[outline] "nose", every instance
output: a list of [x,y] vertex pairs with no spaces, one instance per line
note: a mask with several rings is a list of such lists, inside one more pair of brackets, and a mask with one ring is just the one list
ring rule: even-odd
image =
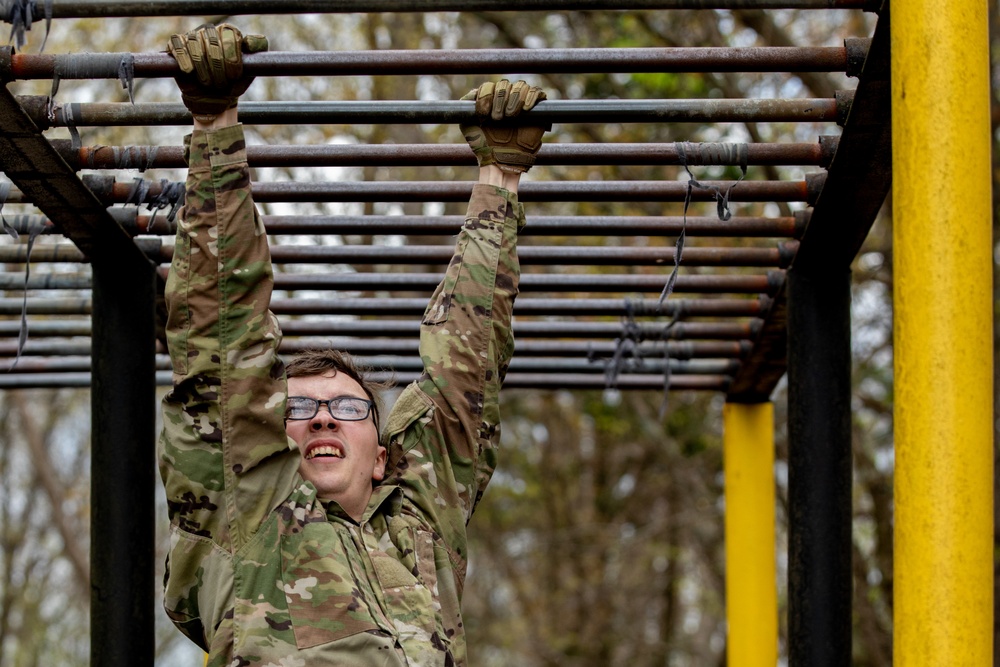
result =
[[313,430],[318,431],[324,428],[332,430],[336,430],[339,425],[337,421],[332,415],[327,404],[321,404],[317,413],[311,421],[309,426]]

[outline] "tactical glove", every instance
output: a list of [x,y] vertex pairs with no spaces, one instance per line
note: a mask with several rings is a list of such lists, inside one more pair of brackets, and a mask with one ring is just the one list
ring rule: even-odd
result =
[[495,164],[503,171],[514,173],[525,173],[535,162],[535,156],[541,145],[542,135],[551,128],[551,124],[523,123],[511,122],[523,111],[530,111],[538,102],[546,99],[546,94],[541,88],[529,85],[522,80],[512,84],[505,79],[495,83],[488,82],[464,96],[462,100],[475,100],[478,125],[460,125],[461,130],[476,156],[480,166]]
[[252,53],[266,51],[268,47],[267,38],[261,35],[248,35],[244,37],[237,27],[225,23],[218,26],[204,25],[185,34],[176,34],[171,37],[168,46],[168,52],[175,58],[184,75],[176,79],[185,105],[195,116],[215,116],[236,105],[239,98],[246,90],[254,79],[243,75],[243,53]]

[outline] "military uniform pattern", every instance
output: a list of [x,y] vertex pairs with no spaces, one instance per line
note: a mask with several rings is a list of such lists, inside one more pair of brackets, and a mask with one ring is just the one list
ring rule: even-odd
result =
[[315,665],[465,665],[465,637],[460,608],[467,561],[466,525],[495,468],[499,430],[498,393],[514,347],[509,323],[519,277],[515,240],[525,218],[515,195],[494,186],[476,185],[453,258],[424,315],[421,330],[422,376],[402,392],[387,419],[382,439],[389,452],[388,476],[375,490],[361,522],[354,522],[335,502],[318,500],[315,488],[298,475],[299,453],[284,431],[285,375],[277,350],[281,333],[268,305],[274,280],[264,228],[252,200],[242,125],[209,132],[196,131],[185,141],[190,173],[167,289],[169,349],[174,369],[174,386],[164,399],[159,461],[172,525],[165,586],[165,608],[179,629],[208,652],[211,667],[303,667]]

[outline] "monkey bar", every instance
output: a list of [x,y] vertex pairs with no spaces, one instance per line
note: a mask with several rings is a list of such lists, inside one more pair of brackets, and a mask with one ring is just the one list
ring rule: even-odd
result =
[[[734,486],[732,498],[751,498],[754,521],[770,511],[771,393],[787,371],[789,402],[789,664],[796,667],[850,664],[850,267],[891,187],[893,142],[891,109],[889,9],[874,0],[369,0],[162,0],[156,3],[121,0],[5,0],[0,11],[18,41],[48,19],[356,12],[595,11],[703,9],[822,9],[879,11],[878,28],[835,47],[478,49],[466,50],[275,52],[247,56],[247,72],[259,77],[597,73],[834,72],[858,78],[857,88],[815,99],[551,99],[531,112],[535,120],[557,124],[520,196],[530,209],[519,252],[525,270],[515,313],[516,352],[506,387],[716,392],[725,396],[727,481],[746,471],[754,488]],[[173,214],[182,202],[182,152],[175,140],[155,143],[158,128],[190,124],[188,110],[174,103],[73,100],[58,92],[59,80],[120,79],[132,97],[134,80],[173,77],[177,66],[163,53],[31,54],[0,51],[0,169],[0,204],[8,227],[31,241],[0,244],[0,290],[0,388],[91,386],[94,411],[95,430],[94,469],[95,522],[111,529],[94,544],[93,665],[152,663],[151,559],[135,555],[130,543],[151,523],[151,454],[133,443],[153,441],[152,386],[171,382],[157,305],[172,252]],[[404,384],[416,377],[418,319],[451,254],[450,239],[462,219],[453,205],[468,198],[474,161],[464,144],[385,143],[249,146],[249,164],[260,171],[253,189],[272,243],[278,293],[272,303],[285,335],[282,354],[331,343],[370,360],[383,378]],[[341,124],[431,126],[471,121],[473,102],[409,100],[247,102],[239,104],[244,124],[297,127]],[[764,549],[742,577],[766,582],[762,589],[732,588],[730,665],[774,665],[773,554]],[[975,616],[958,629],[942,621],[937,647],[974,626],[969,664],[980,664],[981,635],[993,622],[980,597],[971,596]],[[734,124],[783,123],[800,129],[795,142],[733,141]],[[667,140],[625,144],[602,137],[603,129],[628,123],[673,128]],[[87,145],[94,127],[141,127],[153,145]],[[915,657],[925,629],[917,622],[897,624],[896,651],[914,664],[946,664]],[[773,523],[754,532],[727,528],[730,554],[752,553],[755,541],[773,542]],[[589,143],[559,143],[559,125],[592,125]],[[15,94],[20,82],[53,78],[53,97]],[[720,123],[719,142],[687,141],[693,124]],[[910,97],[910,105],[955,96],[949,82]],[[934,133],[923,128],[906,135],[906,146],[935,147]],[[908,576],[920,583],[905,603],[917,607],[927,568],[919,561]],[[933,538],[904,523],[911,555]],[[921,0],[898,0],[896,14],[926,16]],[[450,177],[436,181],[413,177],[419,168],[449,168]],[[644,167],[642,178],[613,176],[603,167]],[[916,246],[907,261],[933,261],[938,249]],[[565,167],[594,167],[587,180],[564,178]],[[680,265],[673,296],[659,298],[675,265]],[[935,500],[949,495],[954,485],[929,490]],[[979,491],[970,498],[981,512],[987,501]],[[952,604],[947,584],[933,589]],[[921,481],[905,493],[924,493]],[[743,563],[727,560],[731,575]]]

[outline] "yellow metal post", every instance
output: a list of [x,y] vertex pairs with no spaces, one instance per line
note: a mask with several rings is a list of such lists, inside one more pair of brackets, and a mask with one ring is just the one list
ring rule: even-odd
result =
[[773,405],[769,403],[748,404],[728,403],[723,408],[724,426],[726,584],[727,619],[729,631],[727,653],[729,667],[774,667],[777,661],[777,624],[778,620],[775,572],[775,499],[774,475]]
[[992,294],[991,185],[987,3],[979,0],[893,0],[891,21],[894,227],[895,493],[894,664],[900,667],[992,664],[993,608],[993,517]]

